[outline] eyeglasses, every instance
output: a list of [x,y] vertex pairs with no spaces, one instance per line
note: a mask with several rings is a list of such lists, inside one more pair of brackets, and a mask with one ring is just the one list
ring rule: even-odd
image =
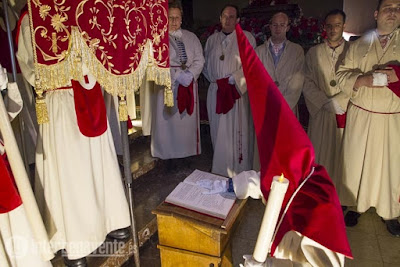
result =
[[382,12],[387,14],[392,13],[400,13],[400,7],[384,7],[382,10]]

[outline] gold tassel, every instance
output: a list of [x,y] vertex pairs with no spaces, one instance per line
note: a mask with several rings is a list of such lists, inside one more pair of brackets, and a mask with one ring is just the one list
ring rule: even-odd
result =
[[135,134],[135,132],[134,128],[130,128],[129,130],[128,128],[128,135],[132,135],[134,132]]
[[125,96],[119,96],[122,98],[119,101],[119,120],[122,121],[127,121],[128,119],[128,112],[127,103],[125,99]]
[[37,91],[36,102],[35,104],[37,119],[38,124],[42,124],[50,122],[49,121],[49,119],[47,107],[45,100],[45,96],[41,95],[44,93],[39,91]]
[[164,104],[168,107],[173,107],[174,105],[173,97],[173,93],[170,87],[165,87],[164,94]]

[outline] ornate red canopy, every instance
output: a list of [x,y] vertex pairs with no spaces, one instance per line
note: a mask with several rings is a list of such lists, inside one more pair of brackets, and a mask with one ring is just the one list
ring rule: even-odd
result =
[[108,93],[119,96],[123,98],[126,94],[137,90],[140,86],[144,76],[160,85],[166,86],[166,105],[173,105],[169,67],[168,32],[168,2],[164,0],[91,0],[29,0],[30,23],[34,47],[35,63],[36,90],[40,95],[45,91],[65,86],[72,79],[79,79],[82,75],[82,64],[86,65],[89,70]]

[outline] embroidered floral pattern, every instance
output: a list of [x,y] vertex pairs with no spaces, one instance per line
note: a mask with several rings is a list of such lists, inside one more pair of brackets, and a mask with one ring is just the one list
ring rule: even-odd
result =
[[[34,47],[38,72],[37,79],[43,90],[51,90],[53,86],[59,85],[61,81],[68,81],[72,68],[76,74],[82,63],[86,64],[99,81],[103,81],[114,88],[105,88],[107,91],[121,96],[125,94],[120,87],[129,87],[125,90],[137,90],[147,69],[147,76],[161,85],[165,85],[170,88],[169,68],[168,35],[168,0],[83,0],[79,1],[71,0],[30,0],[29,5]],[[110,76],[108,80],[113,80],[115,85],[110,84],[104,74]],[[55,74],[59,81],[51,81]],[[75,28],[80,34],[72,34]],[[72,55],[76,59],[69,59]],[[82,47],[81,42],[87,45]],[[141,64],[142,60],[147,64]],[[105,68],[99,71],[98,68]]]

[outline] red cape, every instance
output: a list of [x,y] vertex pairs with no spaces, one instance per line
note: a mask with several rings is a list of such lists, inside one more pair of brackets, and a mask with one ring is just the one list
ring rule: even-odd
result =
[[11,170],[10,166],[8,162],[5,152],[3,155],[0,155],[0,213],[7,213],[13,210],[21,205],[22,201],[19,195]]
[[353,258],[347,238],[343,215],[335,188],[324,167],[316,164],[314,160],[314,151],[310,140],[263,65],[237,23],[236,30],[240,55],[243,69],[246,80],[249,98],[257,138],[261,169],[261,189],[265,198],[267,200],[273,176],[283,174],[290,181],[288,190],[284,199],[282,207],[283,211],[294,192],[301,183],[310,173],[315,166],[315,172],[300,190],[293,200],[284,218],[273,243],[271,250],[273,256],[277,246],[288,231],[296,231],[331,250]]

